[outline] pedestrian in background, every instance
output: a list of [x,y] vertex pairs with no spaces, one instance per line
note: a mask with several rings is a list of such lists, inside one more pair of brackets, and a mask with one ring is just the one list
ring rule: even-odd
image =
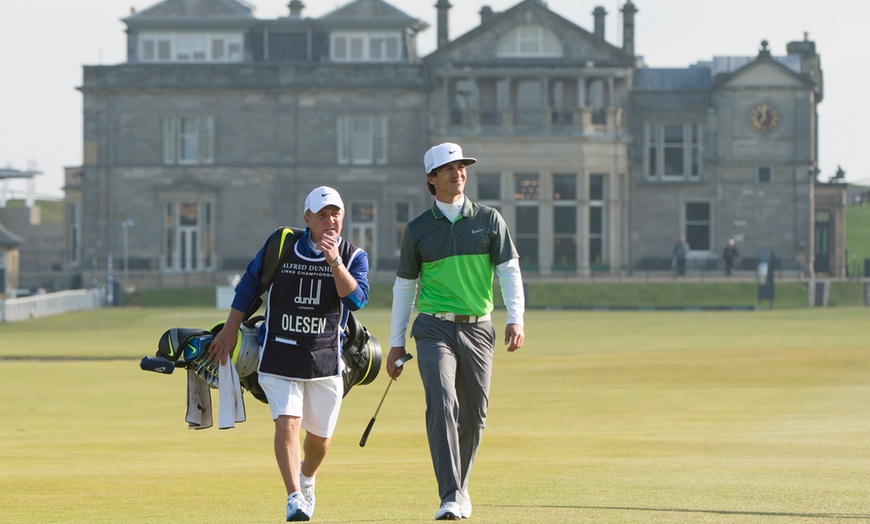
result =
[[687,256],[690,250],[690,247],[684,236],[680,236],[673,250],[673,257],[672,266],[675,270],[677,276],[684,276],[686,269],[686,262]]
[[734,239],[732,237],[728,242],[723,251],[723,257],[726,276],[731,276],[734,267],[739,261],[740,255]]

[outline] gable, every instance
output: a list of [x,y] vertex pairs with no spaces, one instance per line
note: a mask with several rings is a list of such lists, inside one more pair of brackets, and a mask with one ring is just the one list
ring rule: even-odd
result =
[[734,87],[743,86],[791,87],[802,87],[804,83],[792,73],[772,63],[757,63],[757,62],[745,68],[729,80],[725,85]]
[[[457,64],[485,63],[492,65],[508,62],[514,65],[519,61],[531,65],[542,60],[586,64],[593,61],[596,66],[618,65],[631,66],[635,60],[628,54],[550,10],[541,2],[534,0],[526,0],[505,11],[496,14],[474,29],[450,42],[426,57],[426,61],[431,63],[450,62]],[[528,52],[521,51],[526,45]]]
[[768,88],[772,87],[779,88],[814,88],[813,82],[804,76],[781,64],[770,57],[763,55],[730,74],[721,74],[717,76],[716,81],[717,88],[762,87]]

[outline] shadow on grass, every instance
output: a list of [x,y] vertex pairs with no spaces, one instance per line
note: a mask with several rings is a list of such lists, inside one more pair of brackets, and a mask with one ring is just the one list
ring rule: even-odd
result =
[[656,508],[612,506],[554,505],[515,505],[494,504],[490,507],[507,508],[522,508],[529,509],[536,508],[559,509],[602,510],[648,512],[678,513],[724,515],[738,515],[751,516],[774,517],[817,518],[834,519],[870,519],[870,514],[819,513],[801,512],[776,512],[699,509],[671,508]]

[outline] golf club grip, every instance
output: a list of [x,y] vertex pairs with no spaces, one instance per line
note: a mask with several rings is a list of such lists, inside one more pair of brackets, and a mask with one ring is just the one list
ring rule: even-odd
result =
[[161,357],[149,357],[145,356],[140,363],[140,369],[165,374],[172,374],[176,366],[176,363]]
[[360,447],[364,447],[366,443],[368,437],[375,422],[376,418],[374,416],[368,424],[363,434],[359,443]]

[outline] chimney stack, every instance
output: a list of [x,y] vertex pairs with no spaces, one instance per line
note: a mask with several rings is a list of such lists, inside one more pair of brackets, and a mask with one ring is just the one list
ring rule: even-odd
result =
[[288,5],[290,12],[290,19],[302,19],[302,11],[305,6],[301,0],[291,0]]
[[601,6],[597,6],[594,10],[592,14],[594,19],[594,35],[599,38],[603,40],[605,39],[605,18],[607,14],[606,10]]
[[483,5],[480,12],[481,25],[487,22],[494,16],[494,12],[490,5]]
[[448,10],[452,7],[448,0],[439,0],[435,6],[437,10],[437,48],[441,47],[449,42]]
[[627,0],[624,6],[621,10],[623,14],[623,51],[633,56],[635,55],[634,24],[634,17],[638,10],[632,2],[632,0]]

